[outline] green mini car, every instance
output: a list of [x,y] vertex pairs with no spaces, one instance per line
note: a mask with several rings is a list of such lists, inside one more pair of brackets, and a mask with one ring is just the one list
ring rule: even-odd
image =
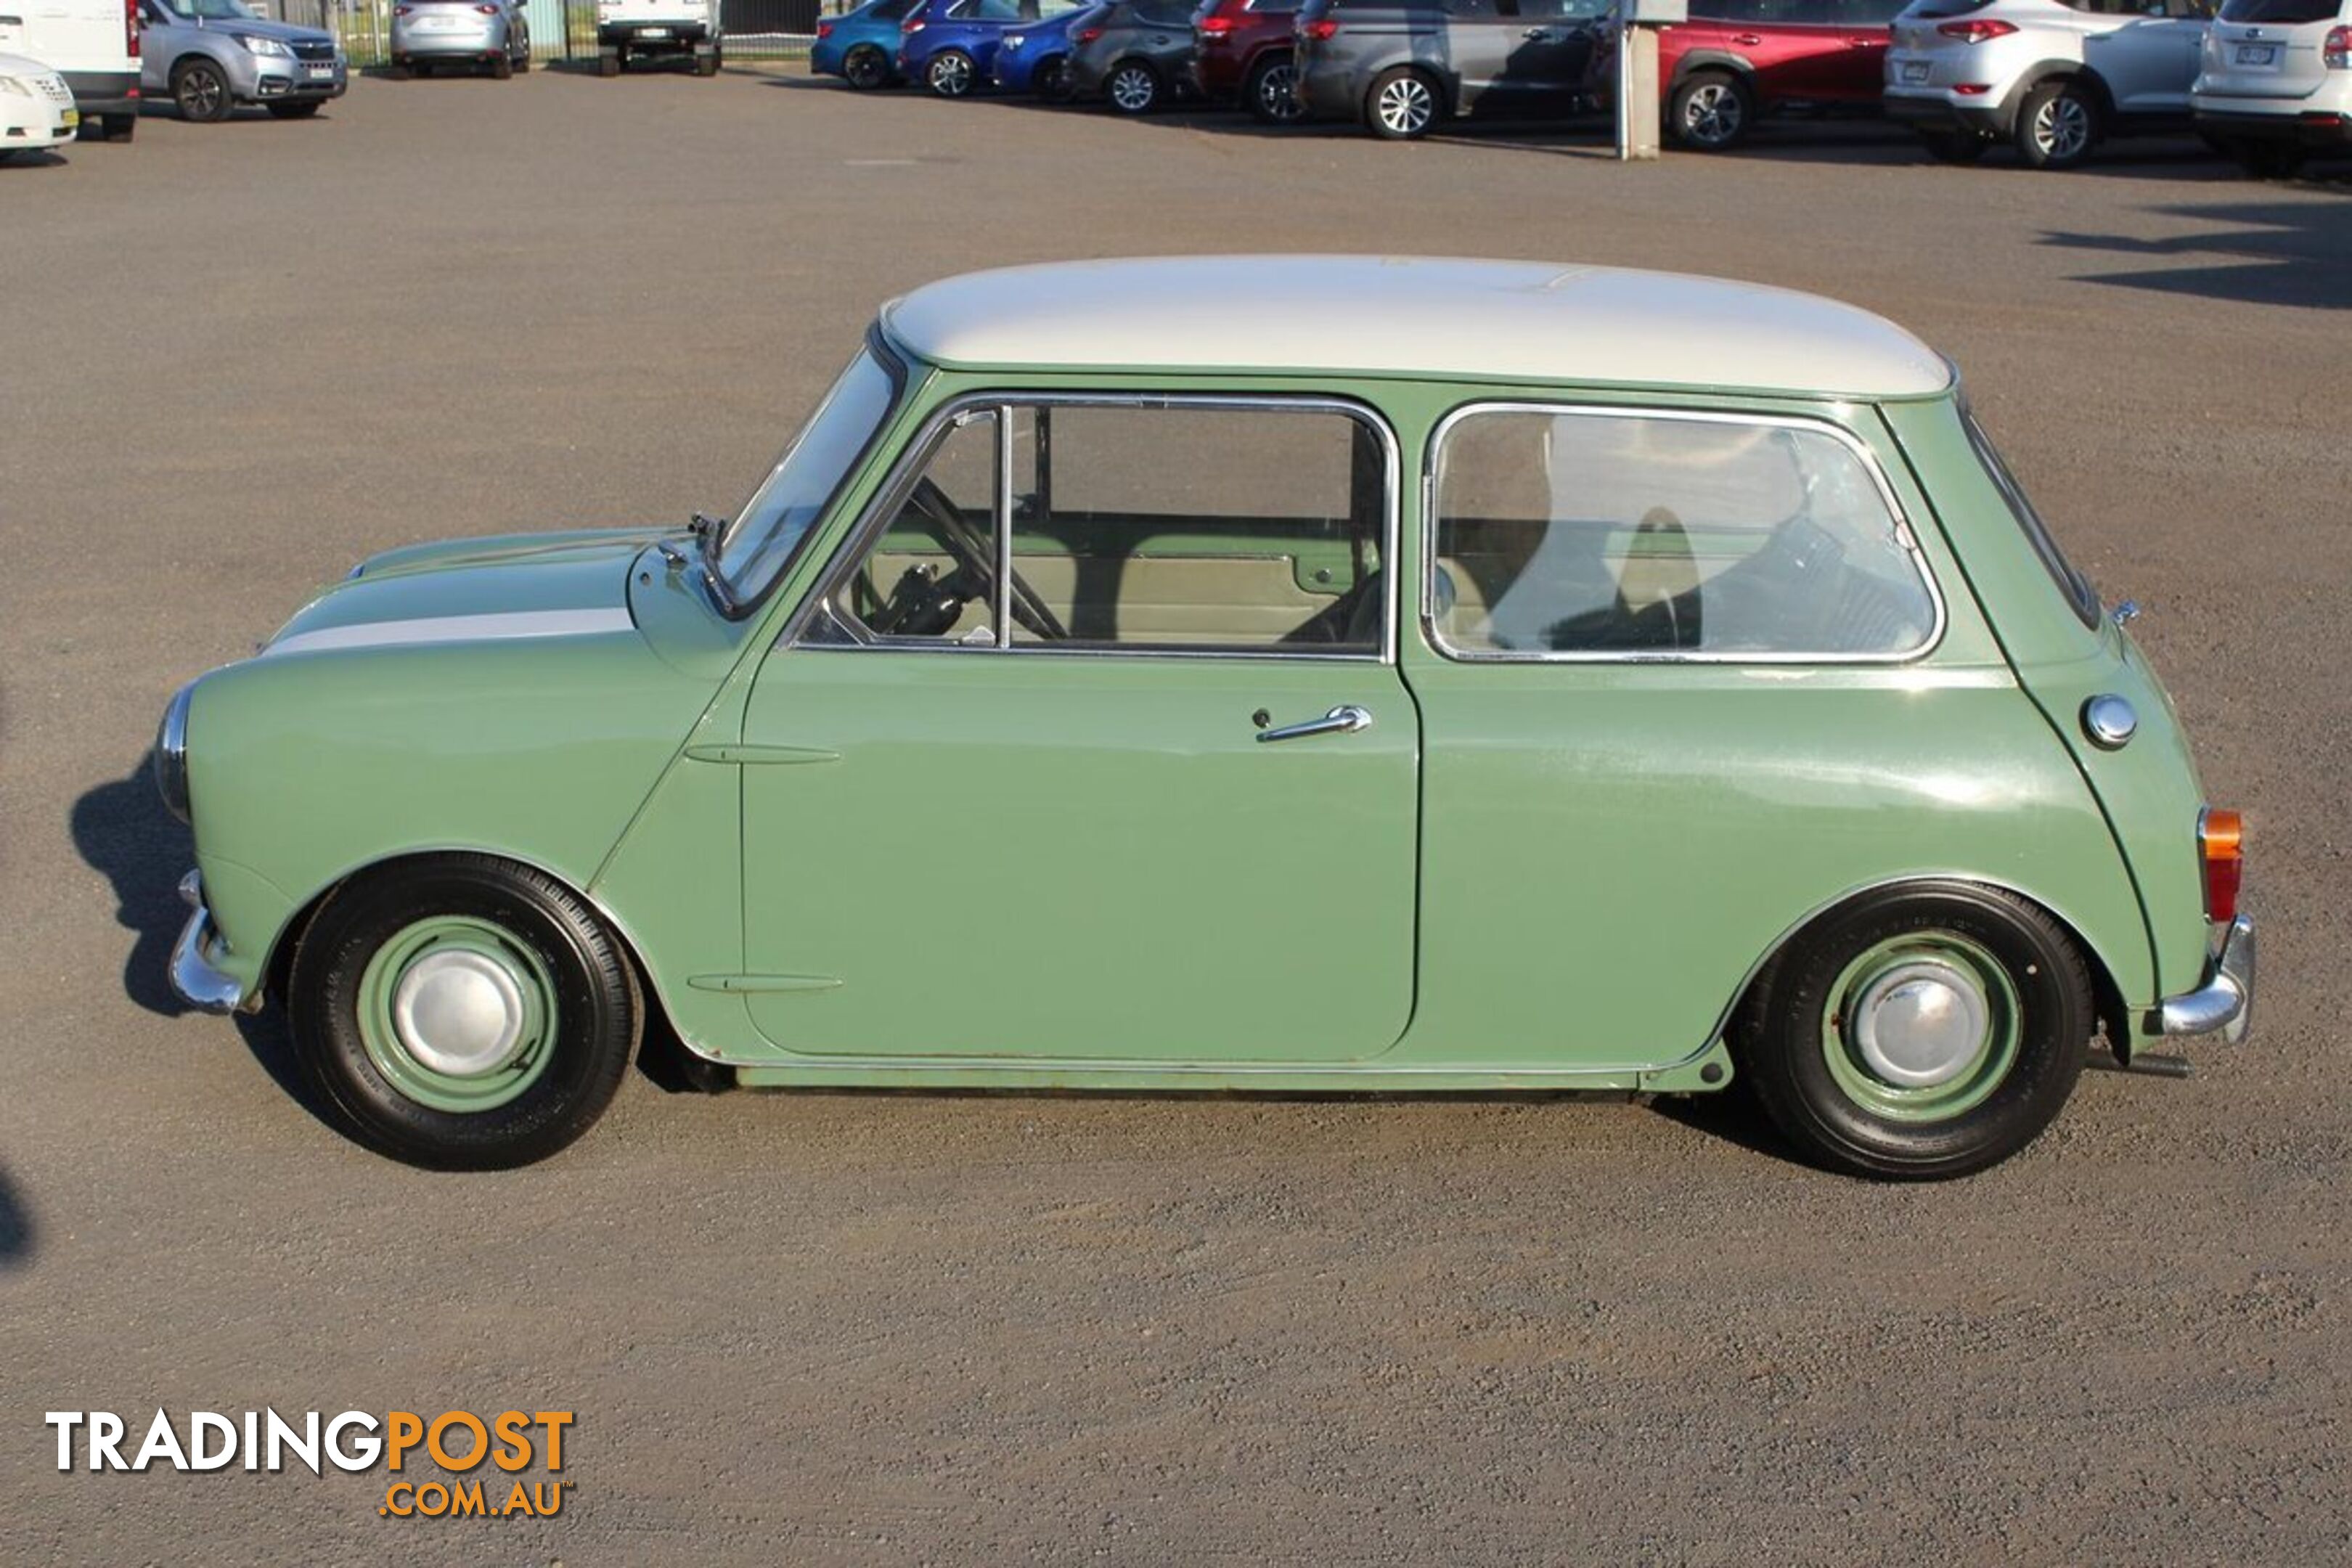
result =
[[744,1085],[1310,1091],[1748,1091],[1809,1160],[1879,1177],[1950,1177],[2007,1157],[2056,1115],[2100,1036],[2122,1066],[2181,1071],[2166,1040],[2247,1030],[2256,958],[2235,814],[2207,808],[2175,710],[2121,626],[2064,559],[1970,415],[1949,363],[1882,319],[1804,294],[1672,275],[1528,263],[1295,257],[1092,262],[987,272],[927,286],[887,306],[809,420],[732,520],[420,545],[373,556],[304,608],[254,658],[205,675],[171,700],[155,754],[162,795],[194,828],[194,911],[171,962],[179,995],[219,1013],[282,1000],[303,1070],[363,1142],[421,1165],[495,1168],[548,1156],[596,1120],[648,1033]]

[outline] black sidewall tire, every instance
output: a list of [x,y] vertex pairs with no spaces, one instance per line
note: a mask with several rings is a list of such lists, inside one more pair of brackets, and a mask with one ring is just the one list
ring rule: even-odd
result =
[[1292,111],[1286,115],[1276,114],[1268,109],[1265,102],[1265,79],[1275,69],[1291,66],[1290,57],[1284,55],[1264,58],[1254,65],[1245,79],[1244,92],[1244,101],[1253,118],[1262,124],[1282,126],[1295,123],[1304,118],[1304,106],[1297,100],[1295,78],[1291,97]]
[[858,45],[845,58],[844,79],[853,89],[864,91],[877,89],[886,84],[889,75],[887,64],[877,47],[871,45]]
[[[1884,1178],[1939,1179],[1967,1174],[2003,1160],[2036,1138],[2062,1110],[2082,1071],[2097,1018],[2088,972],[2069,935],[2040,909],[2000,890],[1964,882],[1941,882],[1886,889],[1859,898],[1802,933],[1759,979],[1738,1035],[1738,1069],[1755,1100],[1808,1157],[1832,1169]],[[1850,1100],[1832,1079],[1821,1047],[1822,1018],[1832,989],[1847,963],[1868,947],[1908,931],[1948,931],[1973,940],[2001,963],[2017,992],[2021,1014],[2017,1057],[2007,1076],[1983,1102],[1948,1121],[1910,1124],[1877,1115]]]
[[[218,68],[207,60],[198,59],[182,67],[175,74],[172,84],[174,102],[183,120],[199,123],[217,122],[227,118],[233,109],[233,100],[227,81]],[[216,90],[216,107],[209,113],[191,110],[187,100],[187,83],[205,76],[211,77]]]
[[1034,93],[1041,100],[1051,103],[1063,103],[1068,101],[1072,93],[1066,57],[1054,56],[1040,62],[1032,72],[1032,83]]
[[[301,937],[289,984],[289,1020],[304,1078],[360,1142],[404,1163],[438,1169],[505,1169],[541,1160],[573,1142],[598,1118],[615,1094],[640,1042],[642,1005],[632,964],[584,901],[541,873],[484,857],[449,857],[386,869],[346,886],[331,896]],[[366,1051],[356,1019],[361,975],[383,943],[414,921],[434,914],[465,914],[493,921],[533,949],[553,979],[559,1030],[551,1058],[539,1078],[516,1099],[488,1110],[468,1113],[446,1111],[412,1101],[386,1080]]]

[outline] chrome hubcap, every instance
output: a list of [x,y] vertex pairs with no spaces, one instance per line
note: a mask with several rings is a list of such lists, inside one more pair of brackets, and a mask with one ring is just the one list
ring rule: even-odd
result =
[[2089,112],[2084,104],[2070,97],[2061,97],[2044,105],[2035,119],[2035,139],[2045,154],[2053,158],[2071,158],[2083,151],[2089,139]]
[[937,90],[950,96],[961,95],[968,85],[969,68],[961,56],[944,56],[934,62],[931,68],[931,82]]
[[454,948],[427,953],[403,973],[393,996],[393,1027],[401,1046],[424,1068],[452,1077],[472,1077],[492,1072],[510,1062],[521,1044],[527,1012],[521,983],[513,973],[488,953]]
[[1154,85],[1150,78],[1140,68],[1130,68],[1118,73],[1112,81],[1112,95],[1115,102],[1123,110],[1135,110],[1149,105],[1154,94]]
[[1428,88],[1416,79],[1409,78],[1390,83],[1381,92],[1376,110],[1384,127],[1396,133],[1407,135],[1417,134],[1428,125],[1433,114],[1433,103]]
[[1853,1004],[1849,1023],[1850,1038],[1870,1070],[1890,1084],[1911,1089],[1935,1088],[1956,1079],[1979,1057],[1988,1040],[1991,1021],[1989,1002],[1978,980],[1960,968],[1933,958],[1902,963],[1874,978]]

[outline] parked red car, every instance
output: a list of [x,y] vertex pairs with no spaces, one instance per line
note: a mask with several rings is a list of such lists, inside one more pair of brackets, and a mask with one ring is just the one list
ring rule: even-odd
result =
[[[1784,109],[1805,108],[1827,112],[1876,113],[1880,108],[1891,23],[1906,0],[1690,0],[1688,23],[1660,28],[1659,78],[1664,101],[1663,130],[1676,144],[1696,151],[1724,151],[1743,142],[1759,119]],[[1612,26],[1593,57],[1593,83],[1601,96],[1613,102],[1616,77],[1616,29]]]
[[1260,122],[1286,125],[1304,118],[1304,105],[1297,94],[1293,49],[1293,23],[1301,0],[1203,0],[1192,17],[1195,45],[1191,68],[1193,87],[1210,102],[1241,102]]

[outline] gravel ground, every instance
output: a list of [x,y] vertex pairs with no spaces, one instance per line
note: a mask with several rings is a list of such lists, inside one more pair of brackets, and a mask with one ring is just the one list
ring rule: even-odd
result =
[[[1884,129],[1778,126],[1747,155],[1628,169],[1550,130],[1390,146],[1349,134],[1262,136],[1231,117],[1155,119],[844,93],[795,76],[362,82],[315,122],[144,121],[138,139],[0,173],[0,521],[9,550],[0,632],[0,1561],[29,1562],[1456,1562],[2294,1563],[2352,1561],[2345,984],[2326,955],[2345,930],[2352,654],[2339,600],[2351,570],[2338,395],[2352,333],[2352,183],[2248,184],[2183,140],[2129,144],[2078,175],[1930,166]],[[178,681],[241,653],[359,555],[417,538],[676,517],[737,500],[888,293],[972,266],[1067,256],[1253,248],[1421,250],[1671,266],[1820,289],[1895,315],[1956,356],[2015,466],[2105,593],[2149,606],[2138,629],[2191,726],[2212,797],[2247,809],[2266,972],[2256,1038],[2179,1083],[2094,1073],[2053,1132],[2013,1163],[1964,1184],[1896,1190],[1811,1173],[1722,1109],[1555,1102],[666,1093],[639,1077],[591,1138],[547,1166],[500,1176],[427,1176],[361,1152],[289,1093],[280,1027],[176,1015],[161,982],[188,848],[140,774],[157,711]],[[563,1512],[552,1521],[387,1521],[383,1475],[58,1474],[47,1409],[113,1409],[140,1425],[155,1409],[572,1409]]]

